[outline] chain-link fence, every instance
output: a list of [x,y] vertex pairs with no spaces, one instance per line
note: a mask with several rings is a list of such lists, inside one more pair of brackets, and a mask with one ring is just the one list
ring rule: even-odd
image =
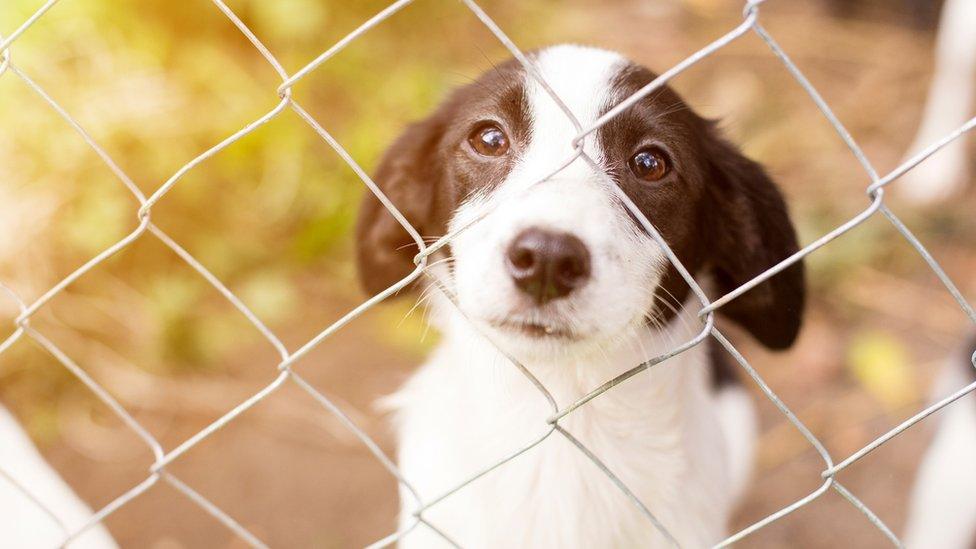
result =
[[[427,269],[429,257],[448,243],[469,224],[428,244],[334,137],[293,98],[292,91],[306,77],[349,44],[412,2],[403,0],[392,3],[299,70],[290,75],[262,42],[222,0],[212,2],[244,35],[282,79],[276,93],[280,99],[273,109],[183,165],[152,194],[146,197],[106,151],[66,111],[15,63],[13,43],[59,1],[49,0],[10,35],[0,38],[0,77],[17,77],[42,99],[80,135],[138,201],[138,228],[85,263],[30,304],[0,282],[5,297],[14,301],[19,309],[14,332],[0,344],[0,355],[21,340],[34,340],[91,390],[151,450],[154,459],[146,478],[93,514],[89,523],[69,531],[47,507],[0,465],[0,475],[51,517],[51,528],[60,528],[66,544],[162,481],[171,485],[249,545],[265,548],[265,544],[233,518],[171,473],[167,466],[287,383],[294,383],[344,424],[414,499],[413,522],[373,544],[373,548],[391,545],[417,528],[429,528],[451,544],[458,544],[427,519],[426,511],[554,435],[564,437],[598,466],[647,518],[649,526],[674,543],[666,524],[660,522],[626,485],[561,424],[561,419],[621,382],[713,337],[738,363],[823,460],[822,482],[815,491],[725,539],[717,546],[727,546],[805,506],[833,488],[897,546],[901,542],[883,521],[837,480],[837,474],[931,414],[976,389],[975,382],[924,409],[839,462],[766,383],[748,361],[714,325],[714,314],[718,309],[879,213],[885,217],[922,257],[966,315],[976,325],[976,312],[925,247],[885,203],[885,187],[976,125],[976,117],[881,177],[823,98],[760,22],[762,0],[750,0],[745,3],[742,23],[670,69],[585,128],[555,94],[522,51],[473,0],[461,0],[549,94],[573,124],[577,133],[566,137],[570,153],[543,181],[575,162],[584,162],[599,176],[607,176],[584,151],[583,143],[594,131],[693,65],[750,32],[760,37],[809,96],[868,175],[867,205],[863,211],[728,294],[710,301],[652,224],[616,185],[609,186],[638,222],[655,240],[691,289],[700,306],[701,329],[695,337],[662,355],[636,366],[561,409],[543,384],[516,361],[512,361],[548,401],[552,409],[543,435],[445,492],[431,498],[422,498],[379,446],[332,401],[291,368],[294,363],[367,310],[425,275],[445,290]],[[153,208],[192,169],[289,109],[299,116],[346,162],[420,248],[411,274],[353,309],[295,351],[289,350],[234,292],[152,221]],[[203,429],[172,449],[165,449],[116,399],[46,336],[31,325],[31,318],[70,284],[147,234],[171,249],[230,302],[277,351],[281,358],[273,381]]]

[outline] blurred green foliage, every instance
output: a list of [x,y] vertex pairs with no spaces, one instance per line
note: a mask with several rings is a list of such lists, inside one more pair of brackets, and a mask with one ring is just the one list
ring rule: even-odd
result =
[[[275,107],[280,79],[244,36],[209,1],[175,4],[162,0],[122,3],[105,0],[74,0],[57,4],[13,45],[13,62],[66,109],[148,196],[188,161]],[[152,210],[153,221],[223,281],[264,321],[276,328],[303,320],[312,293],[328,292],[352,303],[361,298],[349,263],[350,233],[364,186],[318,135],[288,108],[276,118],[188,172]],[[45,211],[22,208],[6,221],[9,231],[29,238],[36,253],[0,255],[0,275],[29,301],[89,259],[136,228],[138,203],[81,138],[13,73],[0,77],[0,186],[15,202],[43,196],[51,206]],[[461,4],[418,1],[365,35],[299,83],[293,91],[297,100],[370,172],[384,148],[406,124],[431,108],[449,89],[474,77],[498,58],[501,47]],[[254,330],[206,281],[148,234],[76,283],[49,305],[51,314],[42,319],[104,342],[142,368],[158,373],[216,368],[242,339],[253,340]],[[227,3],[293,73],[386,5],[385,1],[329,2],[318,0],[241,0]],[[14,30],[39,6],[35,0],[9,0],[0,11],[0,33]],[[19,347],[0,373],[10,380],[37,360],[36,353]],[[540,43],[547,36],[537,6],[518,6],[521,24],[532,24]],[[97,300],[114,322],[79,313]],[[514,26],[507,6],[493,8],[493,16]],[[435,32],[439,47],[430,47]]]

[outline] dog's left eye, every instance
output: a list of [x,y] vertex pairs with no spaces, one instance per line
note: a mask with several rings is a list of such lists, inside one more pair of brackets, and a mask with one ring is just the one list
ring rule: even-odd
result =
[[472,148],[480,155],[493,157],[505,155],[509,148],[509,140],[507,135],[496,125],[489,123],[478,126],[468,137],[468,141]]
[[638,152],[630,159],[629,164],[632,171],[639,179],[651,182],[658,181],[668,174],[670,167],[667,157],[663,152],[656,148],[645,148]]

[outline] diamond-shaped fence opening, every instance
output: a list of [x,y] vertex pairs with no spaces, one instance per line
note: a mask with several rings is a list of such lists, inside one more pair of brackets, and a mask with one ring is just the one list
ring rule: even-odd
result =
[[[789,408],[714,323],[714,312],[754,287],[874,217],[885,217],[926,263],[971,322],[976,323],[976,313],[939,264],[884,200],[887,186],[959,136],[976,126],[976,117],[886,174],[879,174],[861,148],[808,79],[761,23],[761,0],[745,1],[742,22],[665,72],[655,80],[609,110],[594,123],[585,128],[555,94],[522,51],[474,0],[460,1],[491,32],[562,109],[577,131],[566,137],[568,155],[543,181],[573,162],[584,162],[599,176],[606,177],[582,146],[595,130],[700,61],[747,34],[761,39],[813,102],[866,173],[869,182],[861,212],[821,235],[791,256],[726,295],[709,298],[683,266],[653,225],[615,184],[608,186],[641,225],[657,242],[691,289],[700,306],[700,330],[695,337],[603,384],[575,402],[559,407],[544,385],[516,361],[512,361],[551,406],[551,413],[537,438],[441,494],[421,498],[388,455],[332,400],[291,367],[309,352],[367,310],[425,275],[452,297],[428,268],[428,258],[468,227],[462,227],[433,241],[424,240],[334,136],[293,97],[293,88],[347,46],[406,7],[412,0],[396,0],[296,71],[290,73],[233,10],[221,0],[213,0],[214,5],[237,28],[280,78],[276,100],[265,112],[181,166],[148,194],[143,192],[72,116],[15,62],[16,41],[59,1],[48,0],[18,28],[0,40],[0,78],[18,79],[62,118],[66,127],[78,133],[137,202],[132,213],[138,224],[124,237],[105,249],[29,303],[6,286],[0,286],[0,298],[11,304],[17,314],[12,332],[0,345],[0,353],[28,339],[41,347],[81,382],[151,450],[154,459],[143,480],[94,513],[89,523],[69,530],[52,515],[52,528],[63,530],[63,543],[67,543],[156,485],[166,482],[248,545],[263,548],[265,543],[208,499],[171,473],[168,466],[286,384],[294,384],[349,430],[414,501],[414,523],[379,540],[373,546],[388,546],[419,528],[432,530],[453,546],[457,543],[426,518],[425,511],[437,505],[550,437],[564,437],[596,465],[666,539],[674,541],[667,528],[611,470],[562,424],[561,420],[617,384],[710,339],[722,346],[822,459],[823,467],[818,489],[717,544],[728,546],[801,508],[832,490],[844,498],[895,545],[901,545],[897,537],[874,512],[836,479],[839,473],[931,414],[976,389],[976,383],[962,387],[944,399],[925,408],[849,456],[832,456],[821,442]],[[296,115],[353,170],[367,190],[374,194],[417,244],[416,267],[410,275],[353,308],[303,344],[290,349],[231,289],[154,222],[154,209],[191,171],[223,152],[227,147],[276,118]],[[163,447],[102,385],[43,333],[31,325],[31,319],[67,287],[140,239],[157,239],[218,291],[278,353],[278,364],[268,364],[267,384],[198,432],[172,447]],[[8,483],[23,494],[25,500],[47,512],[45,505],[0,464],[0,483]]]

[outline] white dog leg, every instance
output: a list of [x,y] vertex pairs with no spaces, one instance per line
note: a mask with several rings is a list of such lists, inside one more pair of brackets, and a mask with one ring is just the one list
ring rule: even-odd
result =
[[[912,493],[908,520],[903,540],[908,549],[938,548],[943,549],[968,549],[976,539],[976,475],[972,467],[976,462],[976,396],[969,395],[951,404],[937,415],[936,433],[921,463]],[[959,358],[955,358],[947,367],[936,387],[935,398],[943,398],[973,381],[972,368],[964,368]]]
[[731,483],[730,490],[731,501],[736,502],[742,497],[747,489],[753,473],[755,448],[759,429],[755,407],[751,395],[741,387],[731,386],[720,390],[716,395],[716,406],[720,423],[726,440],[727,454],[726,458],[729,465]]
[[[91,518],[91,512],[39,453],[16,421],[4,408],[0,406],[0,468],[27,490],[54,515],[69,532],[84,525]],[[0,547],[32,548],[54,548],[63,540],[65,533],[49,515],[15,486],[0,477]],[[113,549],[117,547],[107,530],[100,524],[89,529],[74,542],[68,545],[68,549]]]
[[[915,154],[957,128],[973,115],[972,106],[976,89],[976,5],[974,0],[946,0],[940,22],[936,48],[935,72],[929,91],[921,125],[909,152]],[[925,162],[905,175],[898,186],[902,195],[918,204],[927,204],[945,199],[962,190],[969,177],[965,138],[961,136]]]

